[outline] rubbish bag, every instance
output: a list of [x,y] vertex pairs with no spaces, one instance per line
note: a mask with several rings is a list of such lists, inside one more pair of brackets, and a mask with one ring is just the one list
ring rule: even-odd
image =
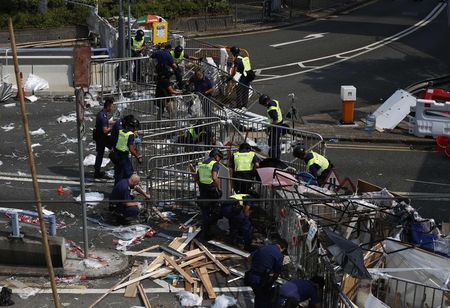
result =
[[182,307],[183,306],[200,306],[202,302],[202,298],[197,295],[187,291],[181,291],[177,293],[177,295],[180,299]]
[[225,295],[221,295],[217,297],[213,305],[212,304],[212,308],[226,308],[237,304],[237,300],[234,298],[230,296]]
[[10,288],[5,287],[4,286],[0,292],[0,306],[9,306],[14,305],[14,303],[11,299],[12,291]]
[[25,90],[30,91],[34,91],[34,92],[42,90],[49,89],[49,82],[44,79],[38,76],[33,74],[29,74],[28,78],[25,84]]

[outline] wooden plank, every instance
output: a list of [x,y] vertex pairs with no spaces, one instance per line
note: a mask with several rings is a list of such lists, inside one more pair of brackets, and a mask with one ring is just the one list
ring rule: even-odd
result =
[[197,248],[198,249],[191,250],[184,253],[186,256],[182,259],[185,260],[186,260],[194,258],[199,256],[203,254],[204,254],[204,252]]
[[[206,268],[204,267],[202,267],[196,270],[202,282],[202,283],[206,290],[209,298],[211,299],[215,299],[216,297],[216,293],[215,293]],[[202,293],[202,290],[200,290],[200,293]]]
[[197,230],[191,233],[188,233],[188,236],[183,243],[177,250],[181,252],[182,251],[183,251],[186,246],[198,235],[201,230],[201,228],[198,228]]
[[228,269],[219,261],[215,258],[212,254],[203,244],[198,241],[194,239],[194,243],[202,250],[203,250],[208,257],[209,258],[218,266],[220,270],[221,270],[227,275],[231,274],[230,273]]
[[[201,256],[194,259],[184,262],[181,263],[180,266],[182,268],[186,267],[192,264],[193,263],[198,262],[205,259],[207,257],[203,256]],[[152,276],[152,278],[157,278],[165,276],[169,274],[174,270],[170,268],[163,268],[161,272]]]
[[137,290],[138,288],[141,297],[144,304],[145,308],[151,308],[151,304],[149,300],[141,283],[138,283]]
[[127,286],[133,283],[138,282],[144,279],[151,277],[159,272],[161,270],[157,270],[143,275],[134,279],[133,279],[128,280],[130,281],[124,282],[114,287],[112,291],[115,291],[122,288]]
[[190,275],[186,272],[176,263],[174,259],[165,254],[163,254],[163,258],[178,272],[184,277],[186,281],[192,284],[194,281]]
[[158,249],[159,247],[159,245],[153,245],[153,246],[146,248],[136,252],[133,252],[129,255],[133,256],[137,256],[145,252],[152,251],[150,250]]
[[[137,283],[135,283],[127,286],[123,297],[132,298],[136,297],[137,293]],[[134,268],[135,270],[134,274],[130,276],[130,280],[141,276],[142,272],[142,265],[138,265],[140,266],[133,266],[133,270]]]
[[102,300],[109,294],[114,290],[114,288],[122,283],[132,275],[135,271],[132,270],[129,274],[124,277],[112,287],[99,298],[93,303],[88,307],[91,308],[92,308]]
[[[161,254],[151,262],[148,267],[148,272],[153,272],[164,264],[164,260],[162,256],[162,254]],[[168,246],[169,247],[173,249],[177,249],[182,243],[182,242],[184,239],[178,237],[173,240],[172,241]]]

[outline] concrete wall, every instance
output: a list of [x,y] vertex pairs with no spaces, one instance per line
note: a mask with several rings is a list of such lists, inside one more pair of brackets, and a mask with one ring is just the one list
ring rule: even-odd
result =
[[[40,41],[53,40],[65,39],[84,38],[88,38],[89,31],[87,26],[72,26],[68,27],[65,27],[49,29],[27,29],[15,30],[16,43],[24,43]],[[9,39],[9,31],[0,31],[0,46],[9,47],[10,42]]]
[[208,16],[207,19],[200,17],[186,18],[182,18],[169,21],[169,26],[170,30],[176,30],[192,32],[202,32],[212,30],[226,29],[230,28],[234,26],[233,20],[233,16],[229,15],[224,16]]

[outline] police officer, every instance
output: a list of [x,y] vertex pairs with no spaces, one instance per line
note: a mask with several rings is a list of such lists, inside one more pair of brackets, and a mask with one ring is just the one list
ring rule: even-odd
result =
[[174,49],[170,51],[170,53],[174,61],[177,66],[177,69],[175,70],[174,71],[177,83],[180,88],[183,88],[182,73],[181,69],[182,63],[185,59],[199,60],[199,58],[188,56],[190,55],[185,55],[184,50],[182,46],[178,45]]
[[[140,29],[136,31],[136,35],[131,37],[131,53],[132,57],[142,57],[145,45],[144,32],[144,31]],[[140,79],[141,73],[141,63],[139,60],[135,60],[133,68],[132,77],[134,81],[138,81]]]
[[[200,194],[199,199],[215,199],[220,200],[222,193],[218,176],[220,166],[219,163],[222,159],[223,155],[221,151],[217,149],[212,149],[208,158],[198,164],[197,176],[199,185]],[[218,202],[212,201],[200,201],[199,207],[200,206],[202,213],[203,224],[202,231],[204,239],[208,239],[210,236],[210,227],[216,223],[217,219],[215,212],[219,209]]]
[[[248,143],[244,142],[239,146],[239,150],[234,153],[232,158],[232,162],[233,178],[238,178],[248,180],[254,180],[255,174],[255,168],[258,168],[260,160],[254,151],[252,151],[251,147]],[[249,193],[252,183],[238,180],[233,180],[233,186],[235,193],[241,194],[245,194]]]
[[280,138],[283,131],[283,127],[279,127],[283,125],[283,115],[281,110],[279,101],[273,100],[266,94],[262,94],[259,98],[259,103],[266,107],[268,116],[268,122],[275,126],[270,127],[269,136],[269,141],[270,149],[269,156],[272,158],[280,159],[281,154],[280,143]]
[[324,285],[324,278],[317,276],[315,276],[308,280],[296,279],[287,282],[280,287],[276,308],[297,308],[300,303],[309,300],[309,307],[320,308],[321,304],[320,295]]
[[232,244],[239,244],[241,239],[243,240],[244,248],[245,250],[249,251],[253,248],[251,247],[252,237],[252,226],[250,217],[251,211],[253,204],[250,200],[256,197],[249,194],[236,194],[229,196],[229,199],[221,203],[221,216],[227,218],[229,222],[230,232],[230,239]]
[[130,153],[137,159],[139,163],[142,163],[142,157],[138,153],[135,141],[135,134],[139,127],[139,122],[136,118],[132,121],[123,123],[123,127],[119,131],[117,142],[113,150],[117,153],[117,164],[115,164],[114,175],[116,185],[121,179],[128,178],[132,175],[134,171],[130,158]]
[[153,58],[157,60],[156,70],[157,72],[158,77],[159,76],[166,73],[167,69],[170,68],[177,72],[178,68],[178,67],[173,58],[170,52],[172,50],[172,46],[170,44],[166,44],[163,49],[160,49],[151,54],[151,58]]
[[141,57],[144,49],[144,45],[145,41],[144,36],[144,31],[140,29],[138,31],[137,29],[136,35],[131,37],[131,53],[132,57]]
[[137,192],[144,196],[145,200],[149,200],[150,198],[149,194],[145,192],[138,186],[140,182],[140,178],[137,174],[133,174],[128,178],[122,179],[117,183],[115,185],[110,195],[110,201],[109,210],[117,214],[124,219],[124,222],[128,222],[127,219],[137,217],[139,213],[139,203],[135,201],[131,191],[133,189]]
[[323,156],[313,151],[306,152],[303,146],[299,145],[294,148],[293,152],[293,156],[297,158],[301,159],[305,162],[307,171],[317,180],[319,186],[323,186],[325,182],[333,167],[329,160]]
[[239,79],[239,83],[236,90],[236,107],[239,108],[246,107],[248,102],[249,90],[250,84],[255,77],[253,70],[252,71],[250,60],[248,56],[244,57],[240,55],[240,50],[237,46],[230,47],[230,51],[234,58],[233,67],[231,71],[231,75],[230,80],[234,77],[237,72],[241,74]]
[[288,246],[287,242],[279,237],[276,244],[261,246],[251,254],[251,267],[249,271],[245,273],[245,283],[252,287],[255,296],[254,307],[257,308],[270,308],[274,306],[272,303],[272,296],[273,294],[272,287],[282,270],[283,260],[284,258],[283,253],[287,250]]
[[113,110],[113,99],[107,98],[104,103],[102,110],[97,113],[96,118],[96,122],[94,135],[96,144],[96,157],[94,167],[94,178],[101,178],[106,174],[100,170],[105,150],[106,147],[111,148],[111,140],[109,136],[108,136],[111,130],[108,119],[108,113],[111,113]]

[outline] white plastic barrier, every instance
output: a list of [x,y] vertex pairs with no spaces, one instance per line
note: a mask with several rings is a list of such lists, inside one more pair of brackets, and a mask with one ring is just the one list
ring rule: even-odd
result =
[[433,100],[427,100],[419,99],[417,101],[416,108],[412,107],[410,111],[415,111],[415,117],[410,119],[410,123],[412,126],[409,131],[410,133],[420,137],[428,136],[432,136],[434,137],[439,135],[450,136],[450,102],[445,102],[441,103]]

